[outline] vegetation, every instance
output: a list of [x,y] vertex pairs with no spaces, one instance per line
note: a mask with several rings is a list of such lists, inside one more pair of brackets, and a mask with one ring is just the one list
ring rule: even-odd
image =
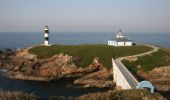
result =
[[113,94],[114,96],[114,100],[167,100],[162,96],[160,95],[162,94],[157,93],[151,94],[150,91],[149,91],[146,89],[131,89],[129,90],[122,90],[118,91]]
[[132,90],[125,90],[115,91],[111,90],[104,92],[90,93],[82,95],[78,97],[64,97],[60,96],[60,97],[53,96],[45,99],[46,98],[40,98],[32,94],[24,93],[20,91],[2,91],[1,89],[0,94],[0,100],[42,100],[40,99],[45,100],[144,100],[142,99],[151,100],[149,99],[154,100],[165,100],[165,98],[158,93],[150,94],[151,93],[147,90],[143,89],[134,89]]
[[156,67],[161,67],[170,65],[170,49],[161,49],[156,52],[150,55],[142,56],[143,57],[138,57],[138,60],[134,61],[130,61],[126,60],[123,61],[124,65],[130,69],[133,73],[138,73],[136,72],[140,69],[139,68],[145,71],[146,72],[147,72],[155,68]]
[[153,49],[147,46],[142,45],[138,46],[126,47],[115,47],[104,45],[53,45],[51,46],[40,46],[34,47],[30,49],[29,50],[30,53],[36,54],[39,59],[42,59],[50,57],[54,55],[59,54],[61,53],[70,55],[77,59],[78,59],[77,66],[81,67],[85,67],[89,65],[94,57],[99,57],[100,62],[105,66],[109,68],[110,66],[111,68],[111,58],[115,58],[123,56],[127,56],[142,53],[150,50]]
[[130,89],[132,90],[128,90],[112,91],[102,92],[94,93],[90,93],[77,97],[67,97],[69,98],[61,97],[52,97],[48,100],[166,100],[165,98],[158,93],[150,94],[151,93],[147,90],[143,89],[132,89],[134,90]]
[[36,96],[32,94],[24,93],[20,91],[4,91],[0,90],[0,100],[37,100],[37,96]]

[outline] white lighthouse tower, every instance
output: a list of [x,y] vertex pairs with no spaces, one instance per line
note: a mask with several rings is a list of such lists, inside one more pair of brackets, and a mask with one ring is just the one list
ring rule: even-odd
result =
[[44,44],[45,46],[49,46],[49,31],[48,26],[45,26],[44,33]]

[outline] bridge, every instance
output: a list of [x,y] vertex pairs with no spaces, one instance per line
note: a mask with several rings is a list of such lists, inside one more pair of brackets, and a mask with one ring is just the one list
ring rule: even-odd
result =
[[125,59],[131,59],[141,56],[148,55],[154,52],[158,51],[159,48],[155,46],[147,45],[148,46],[153,48],[154,49],[148,52],[143,53],[131,56],[121,57],[114,60],[115,59],[112,59],[113,73],[114,82],[116,83],[116,86],[120,86],[123,89],[133,89],[147,87],[147,88],[151,88],[151,93],[155,92],[154,91],[154,88],[150,82],[149,81],[145,81],[139,82],[131,72],[123,65],[121,61]]

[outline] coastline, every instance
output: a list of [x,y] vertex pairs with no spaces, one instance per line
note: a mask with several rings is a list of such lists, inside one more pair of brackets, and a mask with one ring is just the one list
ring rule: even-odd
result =
[[[75,68],[75,65],[70,64],[72,65],[70,67],[66,67],[65,71],[64,72],[66,71],[66,73],[60,73],[61,75],[62,76],[58,75],[58,78],[54,77],[50,77],[52,76],[46,78],[31,76],[32,75],[28,74],[30,76],[24,76],[24,74],[22,75],[23,74],[17,71],[21,70],[20,68],[16,66],[17,64],[15,61],[15,67],[10,68],[11,66],[12,65],[8,65],[8,66],[10,70],[6,72],[15,71],[16,76],[12,73],[7,77],[13,78],[11,79],[32,80],[45,81],[49,82],[54,80],[58,80],[64,78],[70,77],[75,78],[73,77],[78,77],[77,81],[74,81],[73,84],[77,84],[75,85],[86,88],[93,87],[101,88],[114,87],[114,84],[109,82],[109,80],[107,83],[106,80],[102,80],[103,81],[105,81],[105,82],[101,84],[95,83],[94,80],[97,82],[95,79],[96,78],[97,78],[96,75],[101,77],[101,73],[99,73],[103,71],[107,73],[108,73],[107,71],[97,59],[93,59],[93,63],[92,61],[91,65],[87,66],[87,68]],[[24,50],[20,49],[22,51],[18,51],[16,52],[20,55],[15,54],[14,52],[7,56],[11,57],[11,55],[17,56],[17,57],[21,59],[17,59],[17,61],[23,60],[26,61],[26,63],[25,64],[30,66],[31,65],[32,67],[32,63],[27,63],[30,62],[36,62],[36,64],[38,60],[35,55],[29,54],[27,51],[27,54]],[[70,63],[71,56],[67,55],[60,54],[58,55],[53,56],[49,58],[44,59],[47,61],[56,61],[56,59],[62,59],[63,61],[67,61],[64,63],[68,63],[65,65],[69,65]],[[84,82],[90,80],[93,79],[90,83]],[[18,62],[19,65],[23,63],[22,62]],[[44,63],[45,62],[41,59],[40,61]],[[63,58],[67,58],[67,60],[63,60]],[[82,76],[87,76],[89,75],[89,79],[88,77],[84,77]],[[108,76],[112,74],[111,73],[108,75],[106,74],[108,78]],[[25,60],[23,59],[27,58],[29,59]],[[90,78],[92,76],[95,78]],[[94,74],[95,72],[97,74],[95,75]],[[4,70],[2,71],[7,71],[5,70]],[[98,81],[100,83],[101,81]],[[35,72],[34,74],[36,75]],[[14,60],[16,61],[16,59]],[[43,65],[45,66],[47,65]],[[43,67],[45,68],[47,67]],[[62,71],[63,72],[63,68]],[[68,70],[69,68],[69,72]],[[50,69],[49,71],[51,71]],[[9,54],[9,51],[8,52]],[[50,65],[51,67],[51,64]],[[53,69],[52,70],[53,72]],[[11,76],[13,77],[10,77]],[[14,77],[15,76],[17,77]],[[19,77],[21,78],[18,78]],[[104,78],[105,79],[106,77]]]

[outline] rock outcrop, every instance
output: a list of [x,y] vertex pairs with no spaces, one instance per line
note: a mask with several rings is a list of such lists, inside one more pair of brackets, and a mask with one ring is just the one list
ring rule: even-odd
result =
[[24,80],[44,81],[58,80],[64,78],[71,77],[76,78],[73,84],[78,86],[89,87],[98,87],[102,88],[107,87],[112,87],[113,85],[112,81],[113,80],[109,79],[112,75],[111,71],[109,71],[104,67],[100,64],[99,59],[98,57],[95,57],[92,64],[84,68],[78,67],[76,65],[74,62],[75,62],[75,58],[71,56],[62,54],[55,55],[49,58],[43,59],[38,59],[35,54],[30,54],[28,51],[28,49],[20,49],[22,50],[13,51],[9,51],[1,52],[0,55],[0,66],[9,70],[7,71],[6,75],[10,78]]
[[109,71],[105,68],[103,68],[103,69],[93,73],[91,73],[76,80],[74,82],[75,85],[78,85],[86,87],[98,87],[102,88],[107,87],[112,87],[114,83],[113,82],[111,71]]
[[147,73],[143,71],[142,70],[138,71],[138,74],[143,78],[150,81],[150,82],[154,84],[155,88],[160,91],[165,91],[163,92],[168,91],[170,91],[170,73],[169,75],[170,71],[170,66],[166,66],[162,67],[157,67],[155,68],[151,71],[150,71]]

